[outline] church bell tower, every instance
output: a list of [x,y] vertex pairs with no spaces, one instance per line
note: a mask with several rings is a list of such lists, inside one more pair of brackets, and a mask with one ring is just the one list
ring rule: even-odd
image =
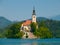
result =
[[32,22],[36,23],[36,18],[35,7],[33,7],[32,19]]

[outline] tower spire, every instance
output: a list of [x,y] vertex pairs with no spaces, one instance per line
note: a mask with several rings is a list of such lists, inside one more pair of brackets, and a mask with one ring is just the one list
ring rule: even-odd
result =
[[35,7],[33,7],[32,19],[33,20],[31,21],[36,23],[36,18]]
[[31,15],[36,15],[35,11],[35,7],[33,5],[33,14]]

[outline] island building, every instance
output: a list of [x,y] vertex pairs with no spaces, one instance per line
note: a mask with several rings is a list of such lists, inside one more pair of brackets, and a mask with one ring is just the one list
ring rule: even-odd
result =
[[25,33],[23,37],[23,38],[27,37],[25,36],[28,35],[28,38],[37,38],[33,35],[34,34],[30,32],[31,30],[31,26],[30,26],[32,22],[37,23],[36,21],[36,17],[35,8],[33,8],[32,16],[32,20],[27,20],[23,22],[21,26],[20,31],[23,31]]

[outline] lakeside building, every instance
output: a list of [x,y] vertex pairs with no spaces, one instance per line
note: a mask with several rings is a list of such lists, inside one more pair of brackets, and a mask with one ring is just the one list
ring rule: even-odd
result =
[[30,26],[32,22],[37,23],[36,21],[36,17],[35,8],[33,8],[32,16],[32,20],[26,20],[26,21],[22,23],[20,30],[24,32],[25,33],[23,37],[23,38],[27,37],[25,36],[28,35],[28,38],[34,38],[36,36],[32,35],[34,34],[30,32],[31,30],[31,26]]

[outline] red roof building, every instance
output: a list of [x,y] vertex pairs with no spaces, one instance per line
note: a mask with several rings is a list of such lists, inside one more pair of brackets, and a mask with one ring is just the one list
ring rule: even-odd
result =
[[23,24],[23,26],[27,26],[31,24],[32,21],[31,20],[27,20],[21,24]]

